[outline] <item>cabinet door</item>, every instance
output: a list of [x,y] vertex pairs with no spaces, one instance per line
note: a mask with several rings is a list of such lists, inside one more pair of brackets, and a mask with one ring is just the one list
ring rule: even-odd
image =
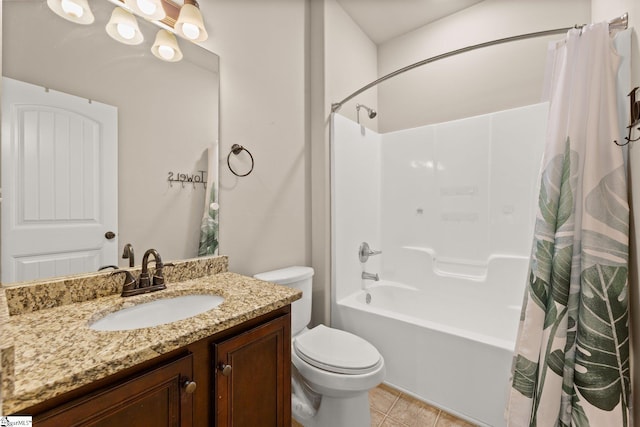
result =
[[290,318],[288,314],[225,341],[214,344],[215,392],[211,395],[215,397],[216,427],[291,427],[291,390]]
[[160,427],[192,426],[192,395],[194,384],[190,384],[192,377],[192,356],[188,355],[132,378],[122,383],[99,390],[85,397],[77,399],[45,413],[34,417],[34,426],[42,427],[95,426],[105,427],[113,426]]

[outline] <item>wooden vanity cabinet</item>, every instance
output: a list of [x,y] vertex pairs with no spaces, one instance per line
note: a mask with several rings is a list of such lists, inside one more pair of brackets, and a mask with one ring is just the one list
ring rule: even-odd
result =
[[99,427],[120,426],[163,426],[172,427],[191,426],[193,422],[193,407],[192,400],[193,392],[191,384],[193,364],[192,356],[188,354],[176,360],[162,365],[112,386],[106,387],[62,405],[34,418],[34,426],[50,427],[93,426]]
[[278,427],[291,426],[290,320],[288,316],[275,319],[270,322],[223,341],[214,343],[215,395],[216,427],[236,427],[251,426]]
[[33,425],[37,427],[83,426],[182,427],[190,426],[205,427],[256,427],[282,427],[291,425],[290,344],[290,306],[286,306],[144,363],[46,401],[20,412],[27,415],[33,415]]

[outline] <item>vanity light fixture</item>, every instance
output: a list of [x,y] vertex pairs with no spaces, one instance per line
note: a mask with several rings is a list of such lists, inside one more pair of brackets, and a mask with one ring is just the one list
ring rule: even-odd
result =
[[[138,25],[136,15],[149,21],[161,28],[151,49],[152,53],[159,59],[170,62],[176,62],[181,60],[183,55],[179,47],[176,35],[193,42],[200,42],[206,40],[208,36],[197,0],[108,0],[117,7],[113,11],[110,19],[105,28],[108,35],[119,42],[129,45],[136,45],[144,42],[144,37]],[[95,19],[87,0],[47,0],[48,7],[60,16],[70,21],[81,24],[92,24]]]
[[183,55],[178,45],[175,35],[164,29],[160,29],[157,34],[153,45],[151,49],[153,55],[162,60],[169,62],[176,62],[182,59]]
[[130,9],[136,14],[150,20],[159,21],[165,19],[166,15],[165,9],[162,4],[162,0],[124,0],[125,5]]
[[203,41],[207,39],[208,35],[204,25],[203,17],[199,9],[198,3],[194,0],[184,0],[184,4],[180,9],[177,21],[175,23],[174,28],[177,34],[191,41]]
[[78,24],[88,25],[93,23],[95,19],[93,14],[88,4],[87,0],[47,0],[48,7],[56,14],[65,19]]
[[142,43],[144,39],[143,35],[140,30],[135,16],[129,12],[117,6],[113,11],[110,19],[105,28],[109,36],[118,41],[124,44],[131,45],[136,45]]

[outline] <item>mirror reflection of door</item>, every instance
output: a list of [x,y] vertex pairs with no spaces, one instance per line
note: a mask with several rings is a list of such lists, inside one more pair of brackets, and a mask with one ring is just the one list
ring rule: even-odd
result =
[[8,78],[2,78],[2,146],[1,279],[3,283],[9,283],[97,270],[102,266],[118,263],[117,222],[117,108]]

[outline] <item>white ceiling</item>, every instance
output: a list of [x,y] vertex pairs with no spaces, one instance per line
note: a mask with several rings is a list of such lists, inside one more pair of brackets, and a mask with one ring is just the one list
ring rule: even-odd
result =
[[379,44],[466,8],[478,3],[483,0],[336,0],[369,37],[374,43]]

